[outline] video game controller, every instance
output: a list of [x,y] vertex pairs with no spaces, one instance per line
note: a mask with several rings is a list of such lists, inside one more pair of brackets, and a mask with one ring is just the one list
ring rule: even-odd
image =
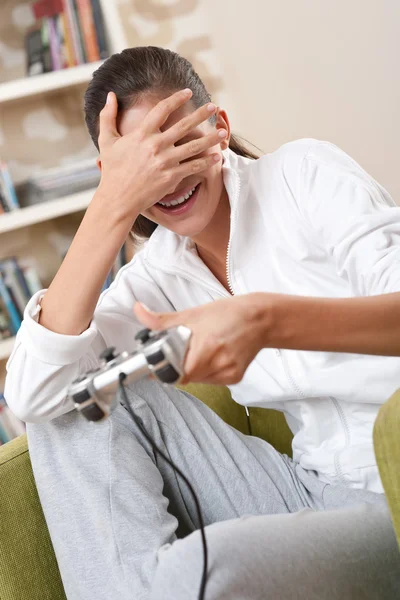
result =
[[107,417],[118,404],[117,393],[120,382],[119,377],[122,372],[127,376],[123,382],[128,384],[146,377],[155,377],[163,384],[174,384],[182,377],[184,361],[188,347],[191,334],[191,330],[183,326],[159,332],[153,332],[148,329],[141,330],[135,337],[138,343],[138,349],[131,353],[125,352],[116,355],[114,346],[107,348],[100,355],[101,362],[100,367],[83,374],[73,381],[68,390],[68,395],[73,401],[76,409],[80,412],[90,421],[98,421]]

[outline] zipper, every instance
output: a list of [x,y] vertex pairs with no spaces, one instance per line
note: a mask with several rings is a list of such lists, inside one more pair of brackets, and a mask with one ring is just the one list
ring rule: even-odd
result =
[[336,451],[334,457],[334,463],[336,471],[340,479],[344,482],[344,474],[342,468],[340,464],[340,456],[343,451],[349,446],[350,442],[350,432],[344,412],[342,407],[338,400],[334,397],[330,397],[331,400],[336,409],[343,427],[345,435],[345,443],[344,447],[340,450]]
[[226,273],[229,290],[232,296],[236,295],[233,288],[230,269],[231,251],[231,244],[234,230],[236,222],[236,212],[240,193],[241,189],[241,181],[239,175],[235,172],[236,179],[237,183],[237,187],[235,195],[234,208],[231,217],[231,224],[230,235],[227,249],[226,260]]

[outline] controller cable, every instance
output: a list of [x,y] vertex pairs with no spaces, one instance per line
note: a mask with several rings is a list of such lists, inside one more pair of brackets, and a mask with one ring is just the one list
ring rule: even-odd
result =
[[207,580],[208,552],[203,518],[202,516],[200,504],[196,494],[191,484],[187,478],[179,468],[161,451],[151,438],[144,427],[142,420],[135,415],[129,402],[124,384],[124,381],[127,377],[125,373],[119,373],[119,388],[125,407],[128,411],[131,417],[152,447],[175,471],[183,480],[191,493],[196,506],[200,527],[203,549],[203,555],[204,559],[203,564],[203,570],[198,600],[204,600],[205,596],[205,591]]

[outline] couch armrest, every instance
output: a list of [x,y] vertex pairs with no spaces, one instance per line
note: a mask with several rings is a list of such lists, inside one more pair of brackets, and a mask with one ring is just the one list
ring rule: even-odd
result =
[[374,448],[381,478],[386,495],[398,541],[400,546],[400,389],[382,406],[378,414],[374,427]]
[[56,560],[37,492],[33,476],[29,455],[26,434],[0,447],[0,504],[1,508],[0,527],[0,600],[20,600],[24,598],[31,600],[66,600]]

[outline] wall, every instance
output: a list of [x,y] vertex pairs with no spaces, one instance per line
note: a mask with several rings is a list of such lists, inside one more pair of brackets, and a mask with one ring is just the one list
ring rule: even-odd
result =
[[[337,0],[330,2],[318,0],[181,0],[118,0],[130,45],[162,45],[178,51],[190,59],[207,82],[217,101],[229,110],[233,129],[269,152],[288,140],[302,137],[314,137],[333,141],[352,155],[400,201],[397,146],[400,132],[398,110],[400,99],[398,24],[400,20],[400,3],[396,0]],[[96,155],[83,127],[81,99],[78,92],[15,104],[0,112],[0,154],[11,161],[12,173],[17,180],[24,179],[30,172],[60,163]],[[29,23],[28,1],[2,0],[0,7],[0,81],[21,75],[24,69],[22,33]]]

